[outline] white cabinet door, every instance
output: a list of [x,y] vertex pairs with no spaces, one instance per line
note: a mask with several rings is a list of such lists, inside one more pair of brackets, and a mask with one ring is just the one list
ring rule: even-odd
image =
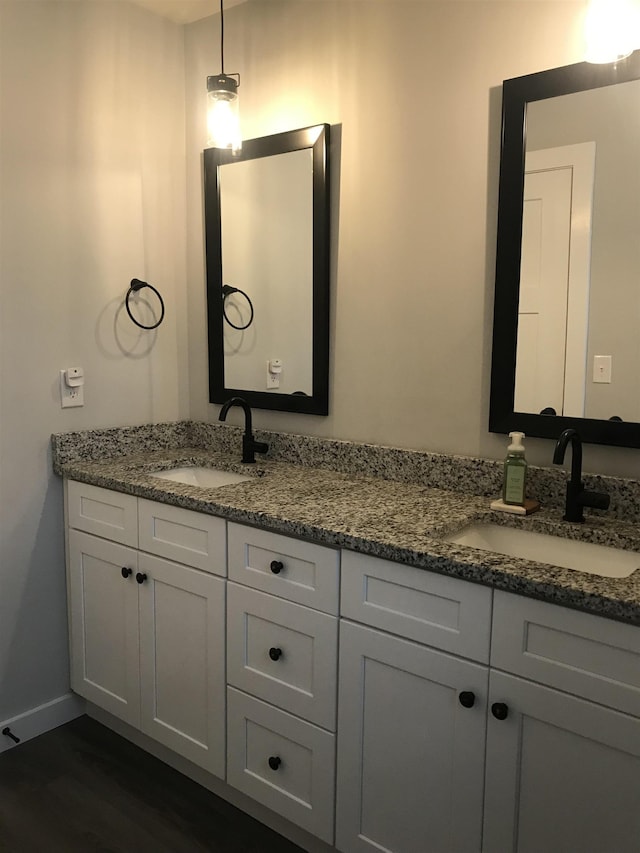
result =
[[342,620],[341,624],[338,735],[336,846],[346,853],[375,850],[402,853],[479,853],[481,841],[485,736],[488,668]]
[[156,740],[217,776],[225,777],[225,581],[206,573],[141,553],[139,557],[139,581],[140,635],[140,662],[142,731]]
[[78,693],[131,725],[140,726],[138,618],[138,585],[135,580],[137,565],[137,552],[130,548],[75,530],[69,530],[69,572],[71,639],[72,688]]
[[640,847],[640,719],[559,692],[506,674],[491,672],[490,702],[506,705],[507,719],[496,719],[490,712],[487,740],[486,794],[483,852],[489,853],[637,853]]

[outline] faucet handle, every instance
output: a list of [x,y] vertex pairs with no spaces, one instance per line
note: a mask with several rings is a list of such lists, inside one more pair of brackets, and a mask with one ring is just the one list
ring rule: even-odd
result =
[[264,442],[260,442],[255,440],[252,433],[249,435],[245,434],[242,439],[242,463],[255,463],[255,452],[266,453],[270,446]]
[[599,492],[585,490],[582,492],[581,499],[582,505],[597,509],[608,510],[610,503],[610,497],[608,494]]

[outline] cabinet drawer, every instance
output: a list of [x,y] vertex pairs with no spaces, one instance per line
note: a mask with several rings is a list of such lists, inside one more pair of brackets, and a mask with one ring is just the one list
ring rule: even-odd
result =
[[342,551],[341,615],[386,631],[487,664],[489,658],[492,592],[489,588],[388,561],[348,551]]
[[337,550],[233,523],[228,524],[228,562],[230,579],[255,588],[328,613],[337,613],[338,607],[339,567],[340,554]]
[[493,635],[491,662],[492,666],[635,715],[640,717],[640,628],[604,618],[496,590],[494,602]]
[[229,583],[227,593],[227,681],[235,686],[328,729],[335,730],[337,649],[337,618],[255,590]]
[[227,780],[229,784],[328,843],[333,843],[335,748],[335,736],[325,731],[230,687],[228,691],[228,729]]
[[225,523],[223,519],[181,508],[151,501],[140,499],[138,508],[139,518],[139,549],[218,575],[226,576],[226,548]]
[[67,510],[69,526],[131,547],[138,547],[137,497],[75,481],[69,480],[67,484]]

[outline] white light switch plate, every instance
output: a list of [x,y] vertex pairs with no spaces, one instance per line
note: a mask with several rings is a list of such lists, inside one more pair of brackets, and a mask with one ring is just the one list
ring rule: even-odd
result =
[[612,371],[612,356],[608,355],[594,355],[593,374],[593,383],[611,383]]

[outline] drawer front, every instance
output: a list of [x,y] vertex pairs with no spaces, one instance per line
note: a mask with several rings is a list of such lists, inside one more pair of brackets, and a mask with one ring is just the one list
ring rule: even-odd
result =
[[80,530],[132,547],[138,547],[137,497],[75,481],[69,480],[67,484],[67,505],[68,523],[71,528]]
[[233,583],[229,583],[227,599],[227,679],[230,684],[325,728],[335,731],[337,667],[337,618]]
[[229,784],[328,843],[333,844],[334,807],[335,736],[274,707],[228,687],[227,780]]
[[341,616],[447,651],[484,663],[489,659],[492,595],[490,588],[384,560],[348,551],[342,551]]
[[221,576],[226,576],[226,524],[223,519],[181,508],[151,501],[139,499],[139,546],[141,550]]
[[228,549],[229,578],[237,582],[328,613],[337,613],[338,604],[340,552],[330,548],[229,522],[228,529],[229,542]]
[[503,592],[496,590],[494,602],[493,633],[491,661],[492,666],[640,717],[640,628],[589,614]]

